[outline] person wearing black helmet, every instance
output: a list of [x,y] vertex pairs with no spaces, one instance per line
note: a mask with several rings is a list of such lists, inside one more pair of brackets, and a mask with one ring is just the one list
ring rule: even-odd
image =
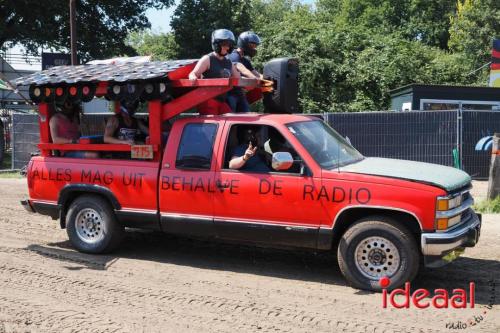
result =
[[[251,31],[247,31],[240,34],[238,38],[237,47],[228,57],[236,67],[243,77],[259,79],[263,79],[263,77],[253,66],[250,59],[255,56],[257,52],[256,47],[260,45],[261,41],[258,35]],[[228,93],[227,100],[233,112],[249,112],[249,106],[245,92],[242,88],[236,87]]]
[[[213,52],[203,56],[196,65],[189,75],[189,80],[196,80],[202,78],[206,79],[211,78],[227,78],[232,77],[239,78],[240,75],[236,68],[226,56],[230,54],[234,47],[235,41],[234,33],[226,29],[218,29],[213,31],[211,39]],[[203,114],[218,114],[230,112],[230,107],[225,103],[226,98],[225,94],[219,96],[200,105],[199,112]]]

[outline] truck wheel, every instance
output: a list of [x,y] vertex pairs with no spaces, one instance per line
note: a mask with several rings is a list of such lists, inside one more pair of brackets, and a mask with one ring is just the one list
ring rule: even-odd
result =
[[72,244],[79,251],[87,253],[103,253],[110,252],[118,246],[124,234],[124,228],[116,220],[113,212],[110,206],[103,198],[93,195],[83,195],[74,200],[69,208],[66,221],[67,233]]
[[388,289],[395,288],[414,278],[418,271],[420,254],[414,237],[405,227],[388,218],[380,216],[375,216],[358,221],[346,231],[340,240],[338,248],[338,261],[340,269],[350,285],[356,288],[380,292],[381,288],[379,281],[382,277],[387,277],[391,280]]

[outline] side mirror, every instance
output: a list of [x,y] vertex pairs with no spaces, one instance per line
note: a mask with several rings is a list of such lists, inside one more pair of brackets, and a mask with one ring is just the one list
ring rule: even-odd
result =
[[288,152],[277,152],[272,154],[272,168],[277,171],[287,170],[292,166],[294,161],[292,155]]

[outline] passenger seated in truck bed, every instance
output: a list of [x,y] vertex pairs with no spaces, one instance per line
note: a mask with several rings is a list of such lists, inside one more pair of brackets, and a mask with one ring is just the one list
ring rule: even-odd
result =
[[108,119],[104,133],[104,143],[125,144],[133,145],[140,141],[141,134],[145,136],[149,135],[148,127],[140,120],[133,117],[138,107],[138,101],[128,102],[123,101],[118,114]]
[[[80,130],[80,123],[79,119],[80,109],[79,105],[67,101],[62,105],[56,105],[56,113],[51,118],[49,122],[50,132],[53,144],[73,144],[77,143],[81,135]],[[59,156],[78,158],[98,158],[98,152],[82,151],[60,151]]]

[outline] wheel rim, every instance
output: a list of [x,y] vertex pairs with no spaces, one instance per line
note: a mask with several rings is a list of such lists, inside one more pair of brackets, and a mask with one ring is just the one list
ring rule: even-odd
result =
[[81,210],[76,217],[76,231],[79,238],[86,243],[92,244],[100,241],[104,236],[104,224],[102,216],[95,210],[90,208],[86,208]]
[[360,242],[356,248],[355,253],[355,262],[358,269],[364,276],[372,280],[377,280],[384,276],[390,277],[398,271],[400,263],[400,255],[396,246],[389,240],[383,237],[368,237]]

